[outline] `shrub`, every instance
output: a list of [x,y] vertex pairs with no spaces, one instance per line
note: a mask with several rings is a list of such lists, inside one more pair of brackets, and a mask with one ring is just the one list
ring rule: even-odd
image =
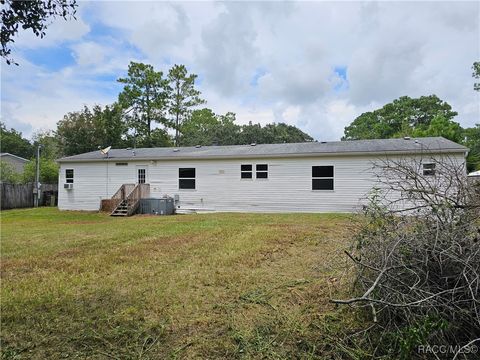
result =
[[16,184],[16,183],[20,183],[22,179],[22,174],[16,172],[13,166],[13,165],[3,161],[0,161],[0,181],[2,182]]
[[[48,159],[40,156],[40,183],[47,183],[52,184],[58,182],[59,166],[54,160]],[[25,165],[24,172],[24,182],[35,182],[36,166],[36,160],[32,159]]]
[[332,300],[337,303],[370,309],[375,326],[367,333],[382,343],[376,350],[375,356],[387,355],[397,358],[409,359],[422,356],[418,352],[418,346],[451,345],[457,353],[436,354],[437,358],[443,356],[460,356],[462,351],[480,339],[480,185],[467,182],[465,166],[451,158],[428,159],[435,164],[435,172],[423,174],[422,161],[388,160],[375,164],[379,185],[372,195],[369,205],[365,208],[363,219],[355,236],[355,246],[347,254],[355,264],[357,292],[361,295],[345,300]]

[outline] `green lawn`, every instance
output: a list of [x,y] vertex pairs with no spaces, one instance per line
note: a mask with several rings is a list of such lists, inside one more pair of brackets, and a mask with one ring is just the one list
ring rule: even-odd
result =
[[331,297],[344,295],[349,288],[350,281],[342,252],[348,245],[351,228],[349,216],[326,214],[223,214],[160,216],[136,216],[128,218],[114,218],[98,213],[64,212],[49,208],[5,211],[1,215],[1,333],[3,358],[44,359],[48,358],[151,359],[178,358],[327,358],[341,350],[335,344],[335,336],[353,326],[356,320],[343,308],[337,308],[328,301]]

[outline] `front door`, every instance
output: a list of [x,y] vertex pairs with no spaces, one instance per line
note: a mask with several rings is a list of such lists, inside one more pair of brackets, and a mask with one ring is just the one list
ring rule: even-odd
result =
[[147,183],[148,173],[148,167],[146,166],[136,166],[136,169],[137,183],[141,184],[146,183]]

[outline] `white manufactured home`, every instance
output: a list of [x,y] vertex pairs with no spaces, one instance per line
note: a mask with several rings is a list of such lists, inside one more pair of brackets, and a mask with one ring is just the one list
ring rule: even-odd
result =
[[63,158],[58,161],[60,165],[58,206],[62,210],[98,210],[102,199],[116,198],[125,199],[132,190],[145,184],[147,190],[140,196],[157,197],[171,196],[175,198],[175,206],[178,210],[264,212],[351,212],[361,207],[375,182],[372,164],[379,159],[401,157],[421,158],[427,171],[432,171],[431,157],[447,155],[460,163],[464,163],[468,148],[440,137],[418,138],[276,144],[225,146],[208,146],[165,148],[113,149],[106,154],[96,151]]

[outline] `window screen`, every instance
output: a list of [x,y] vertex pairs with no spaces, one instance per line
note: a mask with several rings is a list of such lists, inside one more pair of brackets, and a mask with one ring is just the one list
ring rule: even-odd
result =
[[312,190],[334,190],[334,166],[312,166]]
[[423,165],[423,175],[426,176],[431,176],[435,175],[436,170],[435,169],[435,163],[426,163],[424,164]]
[[312,179],[312,190],[333,190],[334,186],[333,181],[333,179]]
[[179,189],[195,189],[196,187],[196,169],[194,168],[179,168]]
[[179,178],[195,178],[196,174],[196,169],[194,168],[179,168]]
[[257,164],[256,167],[256,178],[259,179],[267,179],[268,177],[268,165],[266,164]]
[[241,179],[252,179],[253,177],[253,166],[250,164],[242,164],[241,167]]
[[66,169],[65,172],[66,183],[74,183],[74,170],[72,169]]
[[333,179],[333,166],[313,166],[312,169],[312,177],[316,178],[319,177],[323,177],[321,178],[328,177],[332,177]]

